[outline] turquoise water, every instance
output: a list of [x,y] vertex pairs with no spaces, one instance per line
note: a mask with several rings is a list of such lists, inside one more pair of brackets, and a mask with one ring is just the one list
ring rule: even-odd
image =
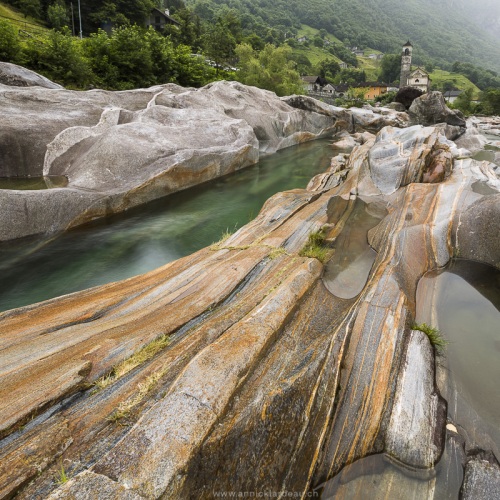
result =
[[0,189],[15,190],[39,190],[63,187],[67,186],[68,180],[65,176],[41,176],[39,177],[0,177]]
[[97,223],[59,235],[50,241],[40,239],[0,245],[0,311],[30,304],[93,286],[123,279],[154,269],[176,259],[190,254],[220,239],[223,232],[236,230],[255,217],[266,200],[275,193],[295,188],[304,188],[312,176],[327,169],[333,154],[326,140],[320,140],[289,148],[267,157],[254,166],[230,175],[156,201],[121,215],[102,220]]

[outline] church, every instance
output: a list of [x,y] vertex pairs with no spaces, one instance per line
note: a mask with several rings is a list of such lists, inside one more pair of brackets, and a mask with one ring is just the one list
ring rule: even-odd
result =
[[407,86],[413,87],[418,89],[425,93],[429,91],[431,81],[428,73],[419,67],[414,70],[411,69],[412,56],[413,46],[409,40],[403,47],[401,65],[400,88]]

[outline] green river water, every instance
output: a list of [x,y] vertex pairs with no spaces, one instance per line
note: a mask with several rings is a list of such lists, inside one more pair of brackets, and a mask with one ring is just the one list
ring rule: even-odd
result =
[[188,255],[218,240],[225,230],[233,231],[247,223],[257,215],[265,201],[275,193],[295,188],[304,188],[312,177],[328,168],[333,153],[327,140],[320,140],[289,148],[264,158],[256,165],[227,176],[148,204],[120,215],[58,235],[50,241],[38,239],[0,245],[0,311],[30,304],[94,286],[123,279],[149,271],[181,257]]

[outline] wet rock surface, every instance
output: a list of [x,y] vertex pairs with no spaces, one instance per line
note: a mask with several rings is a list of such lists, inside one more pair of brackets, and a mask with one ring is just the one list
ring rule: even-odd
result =
[[[5,497],[17,494],[19,498],[87,498],[100,492],[106,498],[210,498],[222,491],[289,491],[301,496],[328,483],[349,466],[373,454],[390,453],[400,466],[432,478],[444,445],[443,405],[434,383],[434,359],[427,338],[412,329],[417,309],[417,283],[426,272],[444,265],[474,237],[463,222],[475,216],[483,231],[497,214],[494,208],[477,208],[497,195],[481,195],[472,188],[480,180],[497,192],[495,165],[458,158],[458,149],[434,127],[415,126],[405,130],[389,127],[355,147],[349,157],[336,156],[329,171],[315,178],[306,189],[275,194],[252,221],[225,240],[147,274],[0,314],[0,349],[5,360],[0,371],[0,433],[0,490]],[[341,298],[329,289],[325,272],[329,259],[342,258],[360,201],[366,205],[366,214],[381,221],[365,227],[366,239],[376,254],[356,293]],[[386,471],[384,481],[400,493],[416,484],[397,468]],[[329,252],[323,264],[310,252],[309,235],[321,230]],[[198,94],[160,90],[159,98],[173,102],[197,101]],[[477,258],[497,262],[498,239],[489,238]],[[353,112],[350,123],[371,123],[384,121],[367,111]],[[205,89],[207,93],[226,90],[222,100],[246,101],[237,88],[233,95],[221,84]],[[446,455],[451,457],[447,463],[461,463],[461,443],[452,443]],[[74,137],[96,138],[86,129],[67,132],[63,144],[73,144]],[[329,119],[327,106],[298,97],[299,104],[324,110],[320,115]],[[60,486],[57,479],[62,462],[71,480]],[[430,496],[434,490],[425,479],[415,491]],[[145,122],[162,110],[141,111]],[[232,104],[231,121],[241,109]],[[261,133],[270,142],[269,128]],[[353,491],[366,487],[362,480]],[[99,126],[108,133],[108,122]]]

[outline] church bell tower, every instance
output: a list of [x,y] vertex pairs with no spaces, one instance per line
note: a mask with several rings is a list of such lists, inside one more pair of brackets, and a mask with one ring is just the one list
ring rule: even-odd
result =
[[408,85],[408,79],[411,72],[411,68],[412,54],[413,46],[409,40],[403,47],[402,54],[401,66],[400,85],[400,89]]

